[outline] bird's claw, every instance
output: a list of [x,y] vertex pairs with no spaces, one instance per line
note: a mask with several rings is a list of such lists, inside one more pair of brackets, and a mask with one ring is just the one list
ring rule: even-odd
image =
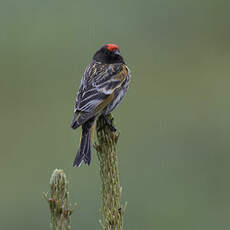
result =
[[[105,126],[103,127],[108,126],[109,128],[112,132],[116,132],[117,130],[114,126],[112,122],[112,120],[109,120],[106,115],[103,114],[102,117],[104,118],[105,124],[104,122]],[[101,129],[103,128],[102,126]]]

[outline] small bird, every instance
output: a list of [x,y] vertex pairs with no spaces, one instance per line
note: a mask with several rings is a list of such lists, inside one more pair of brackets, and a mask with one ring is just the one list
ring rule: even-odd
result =
[[[94,55],[91,62],[86,69],[83,75],[77,95],[74,110],[74,115],[71,126],[73,130],[82,125],[82,132],[79,149],[76,155],[73,165],[75,167],[80,167],[82,162],[89,165],[91,161],[91,149],[94,131],[96,125],[96,121],[99,116],[104,116],[106,120],[106,115],[112,112],[120,103],[122,99],[127,92],[131,76],[130,71],[126,65],[123,58],[120,54],[118,45],[112,44],[107,44],[98,50]],[[107,122],[110,128],[114,131],[116,130],[108,120]]]

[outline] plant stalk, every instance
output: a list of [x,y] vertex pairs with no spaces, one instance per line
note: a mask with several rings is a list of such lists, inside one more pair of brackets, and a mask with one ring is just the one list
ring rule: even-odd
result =
[[[101,193],[102,201],[102,217],[103,221],[100,222],[102,226],[103,230],[122,230],[123,222],[123,217],[126,205],[122,206],[120,202],[121,198],[121,193],[122,189],[120,185],[119,176],[118,164],[117,153],[117,144],[119,136],[117,132],[112,131],[110,127],[107,124],[104,118],[102,116],[97,119],[97,136],[98,142],[95,146],[97,153],[98,158],[100,165],[100,174],[102,185]],[[108,115],[107,118],[113,124],[113,119],[111,115]]]
[[69,201],[68,182],[66,178],[66,176],[63,170],[59,169],[55,169],[52,174],[51,178],[50,179],[50,198],[47,192],[43,194],[49,205],[51,216],[51,221],[50,226],[52,230],[70,230],[71,228],[71,219],[70,217],[73,212],[73,209],[71,209],[71,205]]

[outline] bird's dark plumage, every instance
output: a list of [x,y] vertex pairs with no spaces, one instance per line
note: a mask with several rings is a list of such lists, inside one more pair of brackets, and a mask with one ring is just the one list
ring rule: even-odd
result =
[[75,129],[82,125],[82,134],[80,146],[73,165],[79,167],[83,160],[86,164],[90,164],[91,158],[91,146],[95,124],[97,117],[103,114],[108,114],[116,108],[120,103],[127,91],[130,79],[130,72],[119,52],[118,46],[114,44],[107,44],[95,53],[91,62],[84,72],[81,82],[80,87],[78,91],[74,108],[74,115],[71,126],[74,130]]

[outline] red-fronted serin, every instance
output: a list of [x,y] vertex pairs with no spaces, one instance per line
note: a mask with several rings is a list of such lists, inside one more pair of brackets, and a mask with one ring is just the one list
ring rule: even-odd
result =
[[[73,166],[78,167],[81,165],[82,161],[89,165],[91,161],[91,151],[93,135],[96,123],[96,119],[101,115],[105,116],[114,110],[120,103],[127,91],[129,84],[131,75],[129,70],[120,54],[118,45],[112,44],[107,44],[100,49],[95,53],[91,62],[84,72],[79,89],[77,94],[76,101],[74,108],[74,115],[71,126],[74,130],[75,129],[82,125],[82,133],[79,150],[74,161]],[[111,128],[115,130],[115,129],[111,124]]]

